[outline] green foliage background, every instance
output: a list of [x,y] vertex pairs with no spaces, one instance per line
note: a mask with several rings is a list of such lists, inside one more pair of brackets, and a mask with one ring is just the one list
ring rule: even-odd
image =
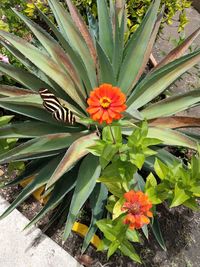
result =
[[[32,1],[12,0],[1,0],[0,7],[0,28],[9,31],[16,32],[23,34],[24,30],[26,34],[26,30],[10,9],[10,7],[17,7],[23,10],[27,15],[31,17],[35,16],[35,10],[34,6],[30,2]],[[178,10],[180,12],[179,19],[179,26],[178,30],[181,31],[183,30],[188,21],[186,14],[185,9],[191,7],[191,1],[187,0],[162,0],[162,5],[165,5],[165,7],[163,23],[173,24],[173,17]],[[150,4],[151,4],[152,0],[127,0],[128,25],[131,32],[133,32],[138,27],[142,20]],[[73,0],[74,4],[78,7],[79,11],[84,15],[86,10],[86,7],[90,7],[94,16],[96,16],[97,11],[96,4],[96,0]],[[45,12],[48,13],[49,9],[48,9],[46,0],[33,0],[34,3]],[[1,19],[4,14],[6,18]]]

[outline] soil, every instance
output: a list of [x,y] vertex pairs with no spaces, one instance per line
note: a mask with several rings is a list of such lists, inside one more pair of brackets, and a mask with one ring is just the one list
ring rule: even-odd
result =
[[[92,267],[108,266],[113,267],[137,267],[141,266],[148,267],[200,267],[200,255],[199,251],[200,245],[200,213],[195,213],[188,209],[183,207],[168,209],[166,205],[160,205],[158,208],[158,216],[167,249],[167,251],[163,251],[159,246],[152,233],[150,233],[149,241],[143,238],[143,245],[135,245],[136,250],[140,255],[143,261],[142,265],[136,264],[127,257],[125,257],[117,253],[108,260],[105,253],[100,252],[96,252],[93,246],[89,246],[86,252],[82,257],[81,252],[81,248],[83,239],[76,234],[72,233],[63,246],[62,243],[62,236],[64,228],[64,225],[60,226],[58,222],[50,227],[46,233],[51,238],[85,266]],[[18,210],[24,214],[30,221],[42,207],[42,204],[37,201],[32,197],[29,197],[25,202],[18,207]],[[12,188],[0,189],[0,193],[7,201],[12,202],[22,189],[20,186],[13,186]],[[37,226],[42,230],[49,219],[49,214],[41,220]],[[6,168],[0,167],[6,175]],[[11,177],[14,178],[15,174]]]

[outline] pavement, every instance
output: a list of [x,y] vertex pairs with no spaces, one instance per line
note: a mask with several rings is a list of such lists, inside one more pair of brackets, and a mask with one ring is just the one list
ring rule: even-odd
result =
[[[40,229],[33,227],[26,231],[22,231],[23,227],[28,224],[29,220],[21,214],[18,210],[14,210],[11,214],[4,219],[0,221],[0,267],[81,267],[81,265],[70,255],[63,249],[48,237],[42,233]],[[10,204],[0,196],[0,215]]]

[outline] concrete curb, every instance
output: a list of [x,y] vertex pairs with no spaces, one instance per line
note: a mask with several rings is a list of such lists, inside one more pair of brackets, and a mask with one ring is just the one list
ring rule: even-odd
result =
[[[24,227],[29,221],[28,219],[21,214],[18,210],[14,210],[11,214],[4,219],[0,221],[0,266],[5,267],[71,267],[82,267],[76,260],[57,244],[48,237],[42,233],[40,229],[33,227],[26,231],[21,232]],[[0,196],[0,215],[10,204]]]

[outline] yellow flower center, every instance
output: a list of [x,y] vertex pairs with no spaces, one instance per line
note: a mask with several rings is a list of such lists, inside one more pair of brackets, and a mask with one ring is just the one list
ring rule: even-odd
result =
[[108,108],[109,107],[111,103],[111,99],[107,97],[103,97],[100,99],[100,103],[103,108]]

